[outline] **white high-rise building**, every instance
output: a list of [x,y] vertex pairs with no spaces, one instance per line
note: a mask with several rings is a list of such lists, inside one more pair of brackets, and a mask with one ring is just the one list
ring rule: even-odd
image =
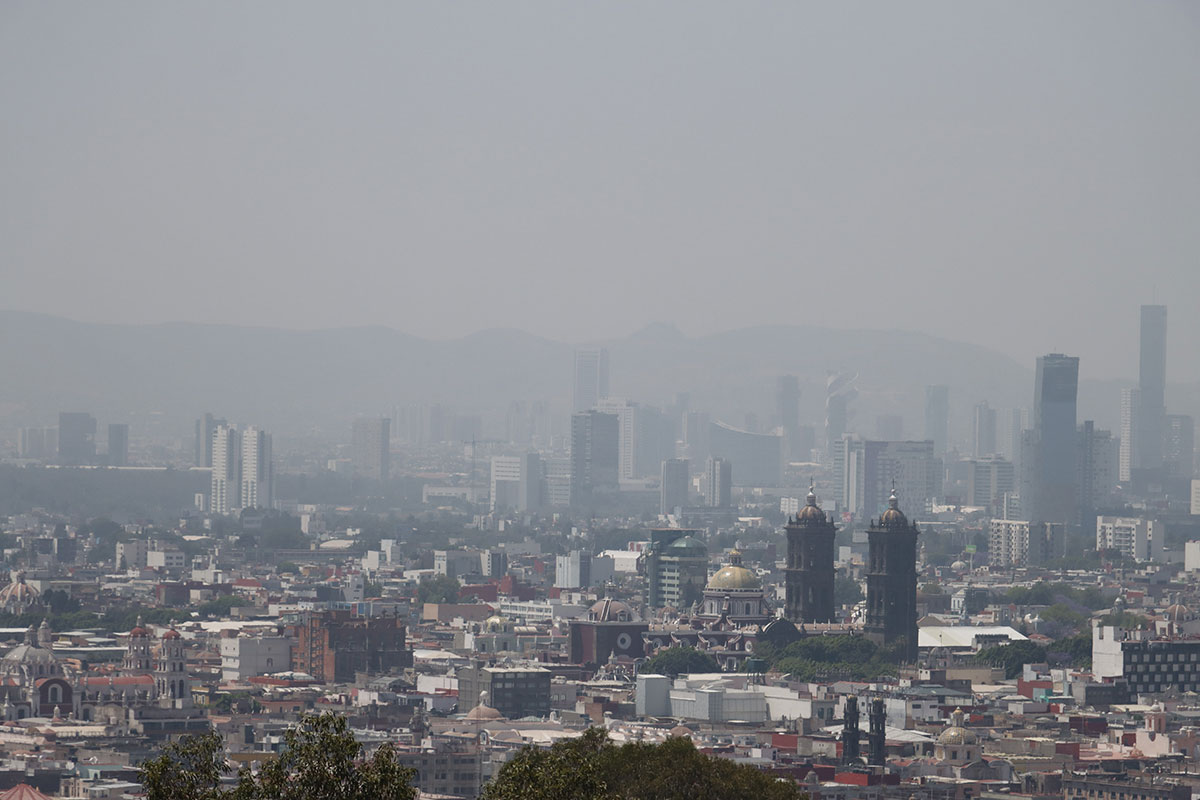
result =
[[1131,480],[1132,472],[1138,462],[1138,429],[1140,392],[1139,388],[1126,388],[1121,391],[1121,420],[1118,479],[1123,483],[1127,483]]
[[622,481],[641,477],[636,470],[638,438],[637,434],[639,409],[636,403],[621,398],[605,398],[597,402],[596,409],[604,413],[616,416],[618,420],[618,476]]
[[490,510],[494,512],[498,510],[513,510],[521,512],[535,510],[541,506],[542,464],[539,454],[531,452],[520,456],[493,456],[491,460],[490,481]]
[[1060,523],[1032,523],[1028,521],[993,519],[989,525],[989,557],[993,566],[1018,567],[1043,564],[1047,559],[1060,556],[1064,540],[1064,525]]
[[1154,560],[1161,550],[1163,532],[1161,523],[1155,521],[1138,518],[1107,516],[1099,516],[1096,520],[1096,550],[1114,550],[1131,559],[1142,562]]
[[272,508],[274,500],[273,485],[272,440],[270,434],[251,425],[242,433],[242,465],[241,494],[242,508]]
[[213,432],[211,480],[211,490],[209,508],[211,513],[221,515],[229,514],[242,507],[241,500],[241,434],[234,425],[217,425]]

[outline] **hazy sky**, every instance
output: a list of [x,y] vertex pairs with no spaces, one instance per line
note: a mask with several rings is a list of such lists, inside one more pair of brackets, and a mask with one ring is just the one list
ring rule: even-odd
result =
[[496,325],[572,340],[624,335],[652,321],[672,321],[691,334],[764,323],[910,328],[992,346],[1026,362],[1051,349],[1081,355],[1083,377],[1136,376],[1137,305],[1155,298],[1170,305],[1170,380],[1200,380],[1200,4],[1192,2],[962,2],[332,3],[66,3],[5,1],[0,17],[0,306],[102,321],[186,320],[305,327],[381,324],[430,337],[453,337]]

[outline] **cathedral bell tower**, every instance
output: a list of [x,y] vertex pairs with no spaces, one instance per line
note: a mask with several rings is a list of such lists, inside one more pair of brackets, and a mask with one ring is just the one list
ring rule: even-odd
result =
[[786,615],[791,621],[801,623],[830,622],[834,620],[834,567],[835,527],[817,503],[814,486],[810,486],[805,505],[795,517],[789,520],[786,528],[787,544],[787,557],[785,573]]
[[917,660],[918,638],[916,603],[916,550],[919,531],[915,523],[910,523],[898,507],[898,500],[894,487],[889,500],[889,508],[868,527],[867,603],[865,631],[870,639],[881,645],[904,641],[903,657],[910,662]]

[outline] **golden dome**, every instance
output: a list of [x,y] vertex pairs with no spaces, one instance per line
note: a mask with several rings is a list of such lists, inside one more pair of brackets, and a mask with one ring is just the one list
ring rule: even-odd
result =
[[898,508],[898,499],[894,487],[892,493],[889,498],[889,507],[881,516],[879,520],[880,526],[889,527],[908,527],[908,521],[906,517]]
[[755,573],[744,567],[730,564],[722,568],[711,577],[707,585],[708,590],[751,589],[761,589],[761,582]]
[[956,709],[947,728],[940,734],[937,741],[941,745],[959,746],[976,744],[978,740],[978,735],[964,726],[964,714],[961,709]]

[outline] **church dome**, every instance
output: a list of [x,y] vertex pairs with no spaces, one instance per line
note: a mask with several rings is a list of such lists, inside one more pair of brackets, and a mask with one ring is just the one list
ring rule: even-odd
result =
[[814,486],[810,485],[810,489],[806,499],[806,504],[799,512],[796,517],[797,522],[826,522],[826,516],[824,512],[817,504],[817,499]]
[[12,573],[12,582],[0,589],[0,606],[9,607],[18,606],[25,607],[40,602],[40,591],[25,582],[25,574],[23,570]]
[[632,610],[626,603],[610,598],[606,598],[596,602],[589,608],[588,617],[589,621],[612,622],[628,622],[637,620]]
[[889,498],[889,508],[880,516],[879,523],[881,527],[900,528],[908,528],[908,521],[905,515],[899,510],[897,493],[893,490]]
[[961,709],[956,709],[947,728],[937,737],[938,744],[955,746],[972,745],[978,742],[978,735],[964,726],[964,715]]
[[1179,603],[1175,603],[1168,607],[1164,612],[1166,621],[1179,622],[1191,620],[1191,612],[1187,607]]
[[25,641],[8,652],[0,659],[6,669],[26,665],[49,665],[54,664],[58,661],[50,648],[39,643],[39,637],[36,629],[32,624],[26,632]]
[[706,546],[701,542],[693,537],[689,536],[683,536],[669,543],[668,548],[672,550],[694,549],[699,550],[706,550]]
[[496,709],[487,705],[488,693],[485,691],[480,692],[478,705],[471,709],[465,716],[466,720],[477,721],[494,721],[503,719],[503,715]]
[[755,573],[744,567],[730,564],[722,568],[711,577],[707,585],[708,590],[739,589],[745,590],[749,589],[756,590],[761,589],[761,581]]

